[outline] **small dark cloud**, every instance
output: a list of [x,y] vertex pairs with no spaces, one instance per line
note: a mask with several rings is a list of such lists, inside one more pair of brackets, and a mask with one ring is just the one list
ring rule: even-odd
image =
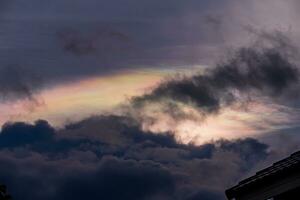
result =
[[54,135],[54,129],[49,125],[47,121],[39,120],[41,121],[36,121],[34,125],[28,124],[22,122],[12,123],[7,123],[3,125],[0,136],[0,147],[5,147],[12,148],[20,146],[24,146],[32,144],[44,142],[52,139]]
[[43,82],[41,78],[36,74],[27,70],[26,69],[19,66],[6,66],[8,67],[4,67],[0,68],[0,101],[7,101],[21,99],[23,98],[29,100],[38,104],[38,99],[36,99],[35,95],[38,90],[43,87]]
[[100,28],[93,31],[85,33],[85,32],[74,30],[69,29],[69,30],[60,31],[58,34],[60,41],[64,51],[71,53],[78,56],[91,55],[95,55],[106,56],[113,51],[118,52],[116,51],[127,50],[128,46],[131,42],[130,37],[125,34],[121,32],[106,28]]
[[63,45],[63,49],[68,52],[70,52],[76,55],[85,55],[91,54],[96,52],[95,41],[94,39],[86,39],[81,37],[77,34],[73,32],[62,32],[64,33],[60,33],[59,36],[62,40]]
[[245,25],[247,26],[243,26],[245,30],[253,36],[254,36],[254,44],[257,48],[258,47],[265,45],[270,46],[274,48],[279,52],[280,52],[285,56],[289,57],[298,56],[299,54],[299,50],[296,44],[292,41],[291,36],[292,32],[283,32],[279,30],[267,31],[262,29],[258,29],[250,25]]
[[219,29],[220,27],[223,23],[222,16],[216,15],[209,14],[211,15],[207,15],[204,17],[204,21],[209,24],[213,26],[215,26],[213,27]]

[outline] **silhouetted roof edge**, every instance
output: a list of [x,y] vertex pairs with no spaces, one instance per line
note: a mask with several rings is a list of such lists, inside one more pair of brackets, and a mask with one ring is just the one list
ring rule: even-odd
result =
[[278,178],[287,174],[293,173],[296,170],[300,168],[300,151],[299,151],[290,155],[289,157],[279,161],[275,163],[271,166],[262,170],[257,172],[255,175],[241,181],[235,186],[225,191],[226,195],[229,199],[233,198],[246,191],[258,187],[262,184],[266,184],[273,181]]

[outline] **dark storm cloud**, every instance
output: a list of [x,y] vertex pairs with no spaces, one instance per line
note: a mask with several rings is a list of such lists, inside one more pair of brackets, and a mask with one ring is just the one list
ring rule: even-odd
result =
[[155,198],[155,196],[168,196],[174,192],[175,188],[174,181],[172,175],[169,171],[150,161],[139,162],[135,161],[124,161],[116,159],[104,159],[103,164],[99,166],[96,172],[83,176],[73,177],[62,183],[62,188],[58,191],[58,195],[56,199],[72,199],[76,200],[85,199],[133,199],[131,200],[150,199]]
[[6,184],[14,198],[23,200],[32,199],[97,199],[101,198],[110,199],[130,199],[161,200],[176,199],[181,200],[196,199],[219,200],[224,198],[223,190],[233,184],[242,176],[259,163],[269,157],[268,146],[254,139],[249,139],[232,141],[224,140],[199,146],[179,144],[175,140],[172,135],[167,134],[163,135],[142,131],[134,120],[126,117],[108,116],[99,116],[75,123],[61,130],[55,130],[45,121],[38,121],[34,124],[19,123],[11,123],[3,126],[0,136],[1,143],[0,150],[0,181]]
[[27,124],[22,122],[11,124],[12,123],[7,123],[3,125],[0,136],[0,146],[3,147],[9,147],[24,146],[38,142],[38,143],[52,139],[54,133],[54,129],[45,121],[38,121],[33,125]]
[[[291,89],[297,86],[299,77],[298,68],[290,57],[276,48],[264,48],[251,47],[247,48],[242,48],[235,52],[226,60],[213,69],[208,70],[203,74],[194,75],[190,77],[181,77],[172,79],[161,84],[149,94],[139,97],[133,98],[133,103],[138,106],[151,102],[163,102],[167,99],[193,105],[200,110],[209,113],[218,111],[223,107],[229,106],[234,103],[253,98],[254,100],[258,96],[267,96],[273,99],[288,96]],[[284,42],[280,41],[280,44]]]

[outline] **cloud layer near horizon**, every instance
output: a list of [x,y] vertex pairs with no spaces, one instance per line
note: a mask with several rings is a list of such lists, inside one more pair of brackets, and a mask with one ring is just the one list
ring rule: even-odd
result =
[[251,138],[235,140],[221,140],[197,146],[191,144],[187,145],[177,143],[171,134],[158,134],[142,131],[137,122],[127,117],[113,116],[99,116],[66,126],[63,130],[55,130],[45,121],[40,120],[31,125],[21,122],[4,124],[0,136],[0,156],[1,168],[0,181],[8,185],[9,191],[15,200],[40,199],[97,199],[101,198],[110,199],[140,199],[150,200],[172,199],[189,200],[193,199],[212,200],[219,200],[224,198],[223,190],[232,185],[260,164],[272,161],[277,153],[277,149],[271,151],[268,145]]
[[[40,120],[32,124],[20,122],[5,124],[2,128],[0,136],[0,181],[8,186],[9,192],[15,200],[50,199],[97,199],[101,198],[108,199],[169,200],[173,199],[184,200],[220,200],[225,198],[224,190],[233,185],[239,180],[283,157],[299,148],[299,138],[298,134],[275,134],[268,138],[255,139],[250,138],[231,140],[219,140],[200,145],[178,143],[170,133],[160,134],[142,131],[138,121],[124,116],[116,116],[110,115],[90,118],[76,123],[70,124],[59,130],[54,129],[47,121]],[[275,140],[281,141],[278,147]],[[282,143],[283,136],[286,143]]]

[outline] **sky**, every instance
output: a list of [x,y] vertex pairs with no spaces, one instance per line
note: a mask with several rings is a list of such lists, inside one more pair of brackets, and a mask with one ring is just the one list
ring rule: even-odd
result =
[[1,0],[0,6],[0,99],[0,182],[6,185],[14,200],[52,199],[165,200],[225,200],[224,191],[255,172],[300,149],[299,124],[300,120],[299,81],[299,58],[300,36],[299,15],[300,3],[296,0],[163,0],[53,0],[49,1],[35,0]]

